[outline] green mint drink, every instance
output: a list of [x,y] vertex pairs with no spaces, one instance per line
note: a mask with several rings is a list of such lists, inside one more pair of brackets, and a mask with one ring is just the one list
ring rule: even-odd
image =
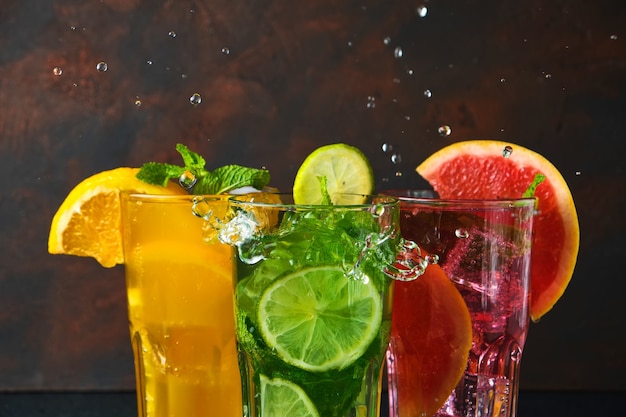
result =
[[391,317],[391,278],[383,272],[395,260],[400,241],[397,225],[398,209],[395,199],[386,198],[349,206],[304,206],[233,201],[236,216],[224,234],[239,238],[235,302],[237,334],[244,388],[244,408],[250,417],[310,417],[376,416],[378,412],[381,368],[389,337]]

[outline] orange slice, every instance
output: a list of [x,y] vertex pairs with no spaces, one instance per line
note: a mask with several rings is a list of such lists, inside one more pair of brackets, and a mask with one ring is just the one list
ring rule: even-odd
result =
[[173,183],[166,187],[151,185],[136,178],[137,168],[119,168],[108,171],[100,172],[80,182],[67,196],[55,214],[51,224],[47,250],[52,254],[62,254],[93,257],[104,267],[112,267],[117,264],[124,264],[122,244],[120,192],[124,191],[140,193],[161,194],[186,194],[182,188]]
[[427,267],[423,276],[412,282],[395,281],[392,327],[392,348],[398,358],[395,362],[397,379],[396,391],[401,415],[408,416],[432,416],[444,403],[464,373],[472,343],[472,327],[470,315],[462,296],[440,266],[434,264]]
[[536,321],[551,309],[563,294],[572,277],[578,253],[580,233],[577,215],[572,195],[566,182],[554,165],[538,153],[512,143],[488,140],[473,140],[453,144],[437,151],[416,168],[417,172],[430,183],[442,198],[473,199],[520,198],[539,172],[546,178],[536,189],[535,196],[538,200],[538,213],[534,220],[535,229],[531,263],[531,297],[530,310],[531,318]]

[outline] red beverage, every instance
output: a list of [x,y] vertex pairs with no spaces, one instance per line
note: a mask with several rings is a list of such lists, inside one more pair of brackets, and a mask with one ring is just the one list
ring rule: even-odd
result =
[[414,361],[432,361],[445,365],[446,357],[419,358],[420,353],[411,349],[412,341],[431,335],[416,334],[411,329],[427,318],[414,314],[414,301],[418,296],[419,286],[410,282],[397,284],[393,307],[392,340],[388,361],[390,375],[391,415],[395,417],[419,417],[413,410],[421,409],[415,401],[438,401],[444,405],[436,412],[435,416],[502,416],[511,417],[515,415],[520,362],[529,322],[528,314],[530,249],[534,205],[532,200],[492,201],[448,201],[433,199],[403,199],[401,203],[401,229],[404,238],[415,242],[433,258],[457,288],[469,309],[472,325],[472,344],[464,375],[446,399],[426,398],[424,394],[429,388],[424,381],[430,378],[415,371]]

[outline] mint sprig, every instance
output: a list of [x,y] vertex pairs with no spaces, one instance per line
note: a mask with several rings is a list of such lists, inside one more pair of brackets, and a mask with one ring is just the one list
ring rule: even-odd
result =
[[153,162],[145,163],[140,169],[136,176],[140,180],[150,184],[164,186],[172,179],[178,179],[188,171],[197,180],[193,188],[193,193],[197,195],[204,194],[222,194],[246,186],[251,186],[259,190],[266,186],[270,180],[269,171],[235,165],[227,165],[210,171],[205,168],[206,162],[203,157],[192,151],[183,144],[177,144],[176,149],[182,156],[184,166]]
[[541,174],[542,173],[537,173],[534,178],[532,182],[528,187],[524,193],[522,198],[527,198],[534,197],[535,192],[538,185],[542,183],[545,179],[545,175]]

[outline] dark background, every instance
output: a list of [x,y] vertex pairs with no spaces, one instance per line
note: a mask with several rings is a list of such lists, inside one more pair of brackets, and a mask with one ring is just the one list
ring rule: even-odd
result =
[[[467,139],[497,139],[515,142],[543,154],[562,172],[574,195],[581,226],[580,254],[574,277],[562,300],[537,325],[532,323],[522,363],[522,390],[626,391],[624,280],[626,177],[624,170],[626,102],[626,2],[619,0],[429,0],[318,0],[314,1],[266,0],[160,1],[154,0],[0,0],[0,391],[81,390],[129,390],[134,388],[132,357],[128,335],[123,268],[103,269],[92,259],[48,255],[47,240],[51,217],[73,186],[90,174],[120,166],[138,166],[145,161],[180,162],[173,146],[180,141],[204,155],[210,168],[229,163],[269,168],[275,186],[289,190],[299,164],[316,146],[342,141],[360,147],[372,161],[379,187],[422,183],[412,173],[419,162],[444,145]],[[193,93],[201,94],[202,102],[195,107],[189,101]],[[450,136],[439,136],[439,126],[450,126]],[[420,18],[416,8],[425,4],[427,15]],[[97,71],[98,62],[106,62],[108,71]],[[384,153],[383,144],[394,148]]]

